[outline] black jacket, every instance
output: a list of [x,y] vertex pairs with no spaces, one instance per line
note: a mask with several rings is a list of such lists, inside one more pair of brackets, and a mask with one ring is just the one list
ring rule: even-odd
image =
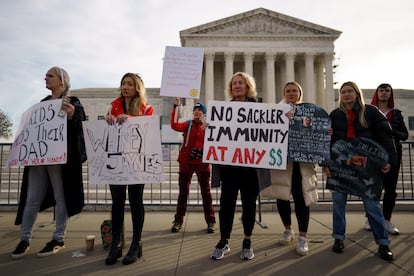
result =
[[[365,117],[368,127],[363,127],[359,122],[358,117],[361,110],[361,107],[357,102],[352,109],[357,118],[354,121],[355,136],[369,138],[378,143],[386,149],[389,155],[388,163],[392,165],[397,164],[397,157],[391,128],[385,116],[380,112],[378,108],[372,105],[365,105]],[[346,139],[347,130],[348,128],[346,114],[338,108],[330,112],[331,126],[333,129],[333,134],[331,138],[331,145],[340,139]]]

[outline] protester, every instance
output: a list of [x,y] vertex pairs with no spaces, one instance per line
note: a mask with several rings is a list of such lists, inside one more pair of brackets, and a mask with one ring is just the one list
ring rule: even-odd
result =
[[179,195],[177,201],[176,213],[171,230],[173,232],[178,232],[182,226],[187,207],[187,201],[189,193],[192,176],[195,172],[197,176],[200,187],[202,197],[204,213],[204,217],[207,224],[207,233],[215,233],[215,215],[212,203],[212,197],[210,189],[210,177],[211,165],[207,163],[203,163],[202,159],[205,130],[205,120],[203,117],[206,113],[206,106],[197,102],[193,109],[193,119],[182,122],[178,122],[178,107],[180,103],[179,98],[175,98],[170,122],[172,130],[183,132],[183,142],[178,156],[179,168]]
[[66,112],[67,124],[67,163],[54,165],[25,166],[24,171],[17,216],[15,222],[16,225],[21,225],[20,232],[20,241],[15,250],[12,254],[12,258],[18,259],[24,256],[30,248],[30,242],[33,230],[33,226],[37,218],[38,212],[53,206],[55,207],[55,230],[51,239],[41,251],[37,253],[37,256],[44,257],[58,252],[65,247],[64,239],[67,226],[68,217],[73,216],[81,212],[84,206],[84,198],[82,172],[82,163],[85,151],[84,146],[82,124],[86,117],[83,107],[78,98],[69,95],[70,82],[70,78],[66,70],[59,67],[52,67],[47,72],[45,78],[46,84],[46,88],[50,90],[51,94],[44,98],[41,102],[56,99],[65,99],[62,103],[62,117]]
[[[391,166],[395,166],[396,162],[396,153],[393,141],[391,129],[385,117],[377,108],[371,105],[365,105],[362,92],[354,82],[345,82],[340,88],[339,107],[332,111],[330,115],[331,121],[331,145],[341,139],[351,139],[355,137],[365,137],[373,140],[385,148],[389,155],[388,163],[376,174],[385,173],[390,171]],[[362,199],[375,241],[379,246],[378,253],[380,257],[386,260],[393,260],[394,257],[392,252],[389,248],[390,243],[385,225],[384,217],[381,210],[379,198],[363,196]],[[333,209],[333,236],[335,240],[332,250],[337,253],[344,253],[344,245],[346,222],[345,208],[347,202],[348,194],[342,192],[332,191]],[[326,168],[326,173],[329,178],[331,176],[329,168]],[[375,184],[380,185],[383,183],[376,183]]]
[[[383,83],[378,86],[372,98],[371,104],[377,106],[379,109],[386,117],[391,126],[397,153],[397,161],[396,165],[391,167],[390,171],[384,175],[383,185],[384,189],[383,204],[383,213],[385,220],[385,225],[388,233],[395,235],[399,234],[398,228],[391,222],[391,218],[397,195],[396,191],[402,156],[402,148],[401,141],[404,141],[408,139],[409,134],[400,110],[395,108],[393,89],[390,84]],[[371,230],[371,228],[368,220],[366,220],[365,229]]]
[[[226,253],[230,252],[229,241],[232,229],[237,198],[240,190],[242,206],[242,220],[244,235],[241,254],[240,256],[242,260],[250,260],[254,258],[254,252],[251,243],[251,237],[255,223],[256,205],[256,201],[259,191],[259,179],[258,174],[264,170],[254,168],[226,165],[213,165],[212,187],[217,187],[221,184],[221,192],[219,218],[220,228],[220,239],[210,257],[215,260],[219,260],[223,258]],[[243,72],[236,72],[229,81],[227,87],[227,94],[231,101],[238,102],[256,102],[255,96],[257,96],[255,80],[251,76]]]
[[[284,245],[290,244],[295,238],[295,234],[292,228],[291,216],[290,195],[292,195],[294,202],[296,216],[299,228],[299,234],[298,243],[296,249],[296,253],[300,255],[307,255],[309,251],[307,236],[310,213],[310,205],[316,203],[318,200],[317,186],[316,165],[311,163],[293,162],[288,161],[286,170],[271,170],[271,178],[272,188],[277,199],[276,204],[282,221],[285,228],[285,230],[279,240],[279,244]],[[299,83],[295,82],[288,82],[284,88],[284,98],[281,103],[287,103],[292,105],[293,109],[288,115],[290,120],[293,119],[295,105],[301,103],[303,95],[302,89]],[[303,123],[307,122],[310,126],[310,117],[309,120],[303,120]]]
[[[130,206],[133,230],[133,238],[128,252],[123,261],[123,265],[128,265],[137,261],[142,255],[142,245],[141,238],[144,221],[145,211],[143,201],[144,184],[140,183],[132,185],[110,185],[110,189],[113,203],[111,211],[112,219],[112,240],[110,252],[105,260],[106,265],[114,265],[122,255],[121,240],[122,229],[124,222],[124,216],[126,196],[126,190],[128,187],[128,194]],[[146,90],[142,79],[138,74],[132,73],[125,73],[121,79],[120,86],[120,95],[111,104],[111,108],[105,118],[108,124],[123,124],[130,116],[143,116],[152,115],[154,112],[154,108],[147,103],[147,99]]]

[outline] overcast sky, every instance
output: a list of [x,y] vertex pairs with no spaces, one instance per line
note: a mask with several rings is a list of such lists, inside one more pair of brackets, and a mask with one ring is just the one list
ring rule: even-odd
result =
[[121,76],[128,71],[140,73],[147,87],[160,87],[162,72],[162,60],[166,46],[180,46],[179,31],[261,7],[280,13],[334,29],[343,32],[335,42],[336,62],[339,66],[334,80],[340,84],[345,81],[353,80],[362,88],[375,88],[380,82],[389,82],[396,88],[414,89],[414,72],[412,68],[414,63],[414,0],[270,0],[256,1],[210,0],[206,1],[190,0],[1,0],[0,5],[0,84],[1,97],[0,108],[13,120],[16,130],[22,113],[50,92],[45,88],[44,75],[49,68],[55,65],[66,68],[71,77],[72,88],[118,87]]

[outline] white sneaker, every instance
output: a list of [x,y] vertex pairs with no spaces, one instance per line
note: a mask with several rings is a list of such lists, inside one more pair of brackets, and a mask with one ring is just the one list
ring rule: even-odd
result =
[[252,248],[242,248],[242,251],[240,256],[241,260],[249,260],[253,259],[255,255],[254,256],[254,252]]
[[287,245],[291,243],[294,238],[295,240],[295,235],[293,230],[285,230],[279,240],[279,244],[282,245]]
[[229,248],[228,244],[225,244],[223,248],[220,248],[216,247],[210,256],[210,258],[215,260],[219,260],[223,259],[224,255],[230,252],[230,246]]
[[296,250],[297,254],[304,256],[308,254],[309,250],[307,240],[305,237],[299,236],[298,240],[298,244]]
[[368,231],[371,231],[371,227],[369,223],[368,219],[367,219],[364,226],[364,229]]
[[385,226],[389,234],[396,235],[398,235],[399,234],[399,230],[390,222],[391,221],[385,220]]

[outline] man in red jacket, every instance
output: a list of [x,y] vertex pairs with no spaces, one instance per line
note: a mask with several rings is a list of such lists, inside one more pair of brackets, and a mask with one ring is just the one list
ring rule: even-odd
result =
[[196,103],[193,109],[193,119],[182,122],[178,122],[178,107],[180,103],[179,98],[175,98],[170,124],[172,129],[179,132],[183,132],[184,139],[178,156],[179,168],[179,194],[177,202],[177,207],[175,216],[171,230],[173,232],[177,232],[181,229],[187,206],[187,202],[192,176],[195,171],[200,187],[202,196],[205,220],[207,224],[207,233],[215,233],[215,215],[212,204],[212,196],[210,190],[210,174],[211,168],[210,164],[202,163],[202,158],[205,130],[205,123],[203,119],[206,113],[206,106],[200,103]]

